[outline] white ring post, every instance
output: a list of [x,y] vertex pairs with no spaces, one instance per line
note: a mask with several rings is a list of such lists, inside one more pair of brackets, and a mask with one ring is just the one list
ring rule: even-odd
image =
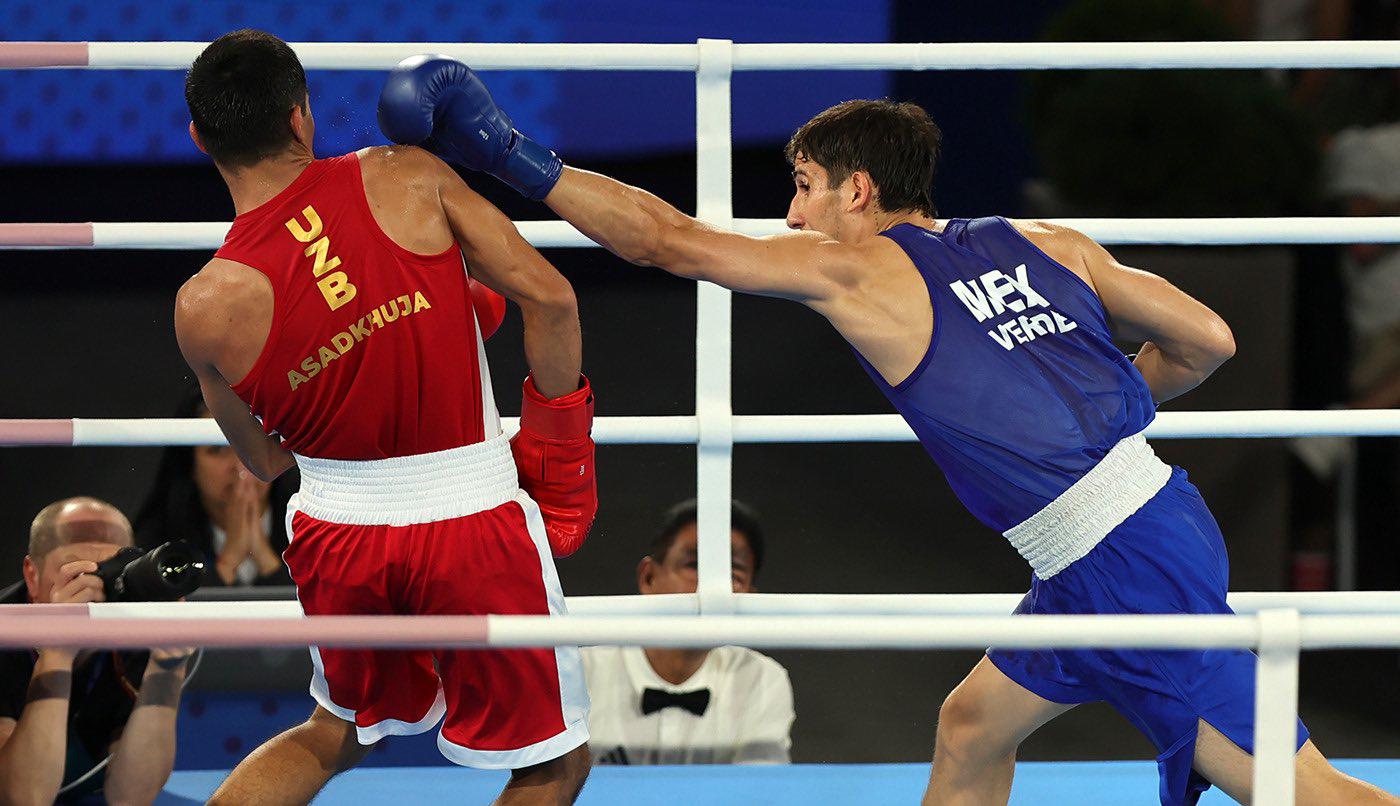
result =
[[1296,609],[1266,609],[1259,612],[1257,617],[1260,631],[1258,661],[1256,673],[1253,803],[1274,806],[1293,806],[1295,797],[1295,768],[1299,659],[1301,644],[1301,619]]
[[[703,281],[697,285],[696,348],[696,412],[698,424],[697,471],[698,589],[701,614],[733,613],[734,605],[731,578],[730,517],[731,511],[733,436],[732,411],[732,384],[731,291]],[[732,195],[731,82],[734,44],[729,40],[702,39],[698,41],[698,59],[696,83],[696,130],[697,217],[725,230],[733,227]]]

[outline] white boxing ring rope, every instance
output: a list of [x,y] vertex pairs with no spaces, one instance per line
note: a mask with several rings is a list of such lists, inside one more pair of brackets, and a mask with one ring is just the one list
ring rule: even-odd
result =
[[[94,646],[126,639],[137,645],[180,643],[214,645],[323,644],[524,646],[603,642],[693,646],[739,643],[762,647],[924,647],[1253,647],[1259,651],[1254,800],[1286,806],[1293,803],[1292,727],[1296,714],[1298,654],[1301,648],[1400,646],[1400,593],[1232,594],[1238,616],[1144,616],[1006,617],[1015,595],[912,595],[732,594],[729,581],[729,503],[733,445],[737,442],[909,441],[913,434],[895,415],[747,416],[732,414],[730,293],[703,282],[697,290],[696,414],[688,417],[600,417],[596,432],[599,443],[697,444],[700,568],[698,594],[666,597],[584,597],[572,599],[569,617],[299,617],[295,602],[187,603],[178,607],[95,605],[88,611],[29,606],[28,619],[0,618],[0,645],[31,646],[60,640]],[[664,70],[696,73],[698,217],[755,235],[780,231],[782,221],[732,217],[730,81],[735,70],[868,70],[1400,68],[1400,42],[1228,42],[846,44],[735,44],[727,40],[700,40],[693,44],[293,43],[307,69],[385,70],[411,54],[440,51],[483,69]],[[1265,219],[1085,219],[1063,221],[1108,244],[1400,243],[1400,218],[1269,218]],[[1148,434],[1154,438],[1400,434],[1400,411],[1305,412],[1164,412]],[[220,222],[0,224],[0,249],[211,249],[219,244],[228,225]],[[125,445],[197,444],[223,441],[208,420],[0,420],[0,445]],[[186,69],[205,44],[187,42],[0,42],[0,69]],[[522,233],[539,247],[589,247],[578,231],[561,222],[518,222]]]
[[[1400,436],[1400,410],[1258,410],[1161,412],[1145,433],[1152,439],[1248,438]],[[121,419],[75,418],[67,419],[0,419],[0,446],[144,446],[228,444],[217,424],[206,418],[179,418]],[[770,444],[916,441],[914,433],[899,415],[729,415],[729,426],[733,444]],[[673,416],[604,416],[595,419],[593,435],[597,444],[698,444],[699,417],[677,415]],[[501,418],[507,434],[518,429],[518,418]]]
[[[1381,243],[1400,243],[1400,217],[1303,217],[1150,219],[1070,218],[1049,221],[1078,230],[1106,245],[1190,245],[1209,246]],[[72,223],[0,223],[0,249],[28,250],[81,249],[217,250],[229,229],[229,222],[76,222]],[[521,234],[536,248],[569,248],[592,247],[596,245],[566,221],[514,221]],[[733,228],[747,235],[764,236],[787,231],[784,222],[778,219],[733,219]]]

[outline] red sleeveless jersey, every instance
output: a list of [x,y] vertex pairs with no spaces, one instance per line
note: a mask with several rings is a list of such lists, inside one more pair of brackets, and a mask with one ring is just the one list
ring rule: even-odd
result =
[[249,266],[267,276],[274,293],[273,320],[266,344],[251,371],[231,388],[261,420],[266,432],[279,435],[288,449],[301,455],[335,459],[362,460],[423,454],[480,442],[501,433],[483,348],[473,312],[463,258],[457,244],[437,255],[420,255],[402,248],[378,227],[367,202],[358,156],[353,153],[312,162],[286,189],[262,205],[237,217],[216,256]]

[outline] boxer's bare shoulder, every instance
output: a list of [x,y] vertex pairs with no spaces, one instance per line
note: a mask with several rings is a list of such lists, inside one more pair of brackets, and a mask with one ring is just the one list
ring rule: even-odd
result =
[[263,273],[249,266],[227,259],[215,257],[198,272],[183,284],[176,297],[175,322],[177,340],[186,357],[197,357],[215,368],[233,384],[250,371],[270,333],[274,307],[274,294],[270,281]]
[[1089,267],[1089,262],[1105,251],[1091,239],[1077,230],[1050,222],[1030,219],[1008,219],[1009,223],[1025,238],[1054,261],[1069,269],[1082,279],[1098,294],[1098,290]]
[[366,197],[375,221],[393,241],[409,251],[421,254],[436,254],[449,247],[454,239],[443,209],[441,194],[444,179],[454,173],[444,162],[421,148],[395,145],[371,147],[357,151]]

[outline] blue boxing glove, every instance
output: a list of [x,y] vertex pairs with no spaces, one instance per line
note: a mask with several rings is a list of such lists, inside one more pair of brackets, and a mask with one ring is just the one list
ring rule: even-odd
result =
[[403,60],[390,73],[379,98],[378,117],[382,132],[393,142],[420,146],[453,164],[491,174],[532,200],[542,200],[556,184],[563,168],[561,160],[551,151],[515,130],[508,115],[496,105],[484,83],[468,66],[457,60],[441,55],[420,55]]

